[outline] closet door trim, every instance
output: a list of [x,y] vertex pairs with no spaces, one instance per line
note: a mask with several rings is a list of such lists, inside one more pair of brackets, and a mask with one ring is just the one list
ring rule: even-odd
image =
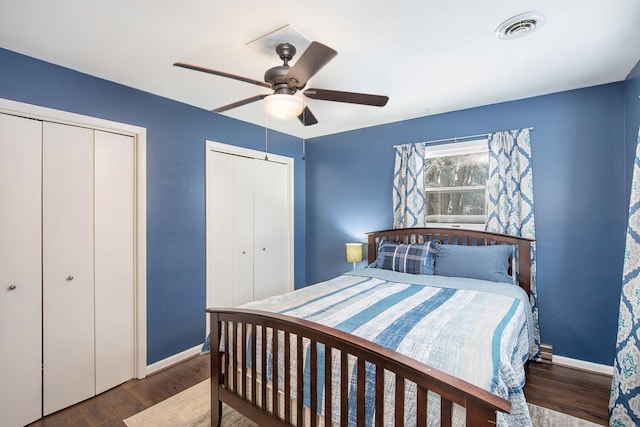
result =
[[133,137],[135,146],[135,225],[136,229],[135,244],[135,293],[136,297],[134,318],[135,328],[135,341],[134,345],[135,355],[134,374],[135,378],[144,378],[147,373],[147,329],[146,320],[147,316],[146,297],[146,157],[146,128],[118,122],[53,109],[0,98],[0,113],[87,128],[126,135]]

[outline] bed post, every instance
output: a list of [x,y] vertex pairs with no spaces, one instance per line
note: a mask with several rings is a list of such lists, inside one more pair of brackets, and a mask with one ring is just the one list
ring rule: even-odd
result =
[[466,403],[466,426],[495,426],[497,417],[496,412],[493,408],[490,408],[474,399],[469,399]]
[[222,354],[220,351],[220,342],[221,328],[219,316],[219,313],[215,312],[210,312],[210,328],[211,332],[210,337],[211,352],[210,379],[211,413],[211,425],[214,426],[220,427],[222,414],[222,403],[219,398],[219,386],[222,373]]
[[376,260],[376,236],[372,233],[367,233],[368,235],[368,254],[367,265],[371,264],[372,263]]
[[520,240],[518,241],[519,251],[519,258],[518,279],[521,287],[530,295],[531,279],[531,248],[532,242],[528,240],[526,241]]

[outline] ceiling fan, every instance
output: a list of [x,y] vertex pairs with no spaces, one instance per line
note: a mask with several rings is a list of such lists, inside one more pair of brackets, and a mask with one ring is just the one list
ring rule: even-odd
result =
[[[297,52],[295,46],[289,43],[280,43],[274,49],[284,64],[267,69],[264,78],[264,82],[224,72],[203,67],[179,62],[172,64],[175,66],[226,77],[274,90],[273,94],[260,94],[214,109],[213,112],[222,112],[260,100],[264,99],[267,106],[268,111],[277,116],[279,111],[283,113],[279,117],[284,118],[297,117],[304,126],[316,124],[317,120],[301,98],[293,96],[297,91],[304,89],[308,81],[312,77],[324,66],[337,55],[336,51],[318,42],[313,41],[292,67],[289,63]],[[309,88],[302,92],[304,96],[313,99],[365,105],[382,107],[389,101],[387,96],[329,90],[314,88]],[[273,104],[279,104],[284,110],[276,110],[279,106]],[[287,113],[283,112],[288,108]]]

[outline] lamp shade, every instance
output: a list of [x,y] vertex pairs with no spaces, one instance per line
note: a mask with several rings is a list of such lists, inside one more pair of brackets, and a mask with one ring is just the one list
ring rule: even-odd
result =
[[362,261],[363,257],[363,243],[346,243],[346,261],[354,263]]
[[277,118],[284,119],[290,119],[299,116],[305,108],[304,100],[298,96],[294,96],[293,94],[271,94],[273,95],[266,96],[263,101],[269,114]]

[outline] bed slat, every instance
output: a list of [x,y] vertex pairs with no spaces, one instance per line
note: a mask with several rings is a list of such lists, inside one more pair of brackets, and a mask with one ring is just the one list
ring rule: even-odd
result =
[[[340,411],[341,427],[348,427],[348,397],[347,393],[341,391],[340,406]],[[348,355],[346,351],[342,350],[340,352],[340,361],[341,359],[340,368],[340,384],[348,384]],[[339,387],[342,389],[344,387]]]
[[441,399],[441,426],[451,426],[452,422],[452,401],[442,398]]
[[[290,357],[284,357],[284,396],[291,396],[291,362]],[[285,418],[285,422],[290,423],[291,421],[291,399],[285,398],[284,400]],[[284,342],[284,355],[291,354],[290,343],[291,338],[291,334],[285,331]]]
[[[222,366],[224,367],[224,374],[223,379],[225,388],[230,389],[229,378],[229,372],[231,372],[230,363],[231,363],[230,358],[230,351],[223,352],[223,362]],[[225,332],[225,337],[226,341],[224,349],[231,349],[230,333]],[[229,331],[229,326],[228,322],[222,322],[220,326],[222,330]],[[213,339],[211,344],[212,348],[214,344]]]
[[299,334],[299,330],[296,334],[297,339],[296,348],[297,379],[297,392],[296,407],[297,423],[296,425],[300,426],[304,425],[303,423],[304,409],[303,402],[304,404],[303,383],[303,373],[304,373],[302,360],[304,360],[303,349],[303,338]]
[[272,383],[273,383],[271,400],[272,404],[272,410],[278,417],[280,408],[279,403],[279,395],[278,393],[279,387],[278,383],[279,379],[278,357],[279,345],[279,331],[274,328],[272,335],[272,368],[273,378]]
[[251,342],[250,340],[251,350],[252,371],[251,380],[251,402],[257,405],[257,375],[255,375],[256,368],[257,364],[257,328],[255,324],[252,324],[251,327]]
[[[242,349],[241,353],[242,357],[241,368],[242,397],[243,399],[247,400],[247,349],[246,345],[241,345]],[[242,338],[241,343],[247,343],[247,326],[245,323],[241,323],[241,330]]]
[[238,370],[237,349],[238,348],[237,337],[236,322],[229,322],[230,326],[231,344],[231,350],[229,356],[232,361],[232,367],[229,374],[230,378],[230,389],[235,391],[237,388],[237,375]]
[[[263,323],[261,330],[261,372],[267,372],[267,326]],[[268,406],[267,403],[268,399],[267,390],[267,380],[266,375],[263,375],[261,381],[261,406],[264,411],[267,411]],[[254,374],[257,375],[257,373]]]
[[310,394],[310,417],[311,427],[316,427],[317,423],[316,424],[317,418],[315,415],[317,412],[317,371],[318,367],[317,360],[317,344],[315,340],[311,340],[310,345],[310,380],[309,384]]
[[424,387],[418,386],[417,389],[416,421],[416,427],[426,427],[427,422],[427,391]]
[[397,373],[395,376],[395,409],[395,426],[400,427],[404,425],[404,401],[405,385],[404,378]]
[[357,405],[356,403],[357,411],[357,426],[364,426],[365,412],[365,372],[366,364],[364,359],[358,358],[357,362]]
[[325,353],[324,376],[325,380],[324,387],[325,391],[324,395],[325,419],[325,427],[331,427],[331,423],[333,414],[332,409],[332,383],[331,381],[333,373],[332,370],[332,348],[327,346],[325,348]]
[[[374,405],[377,409],[383,401],[384,403],[384,389],[385,383],[384,372],[384,368],[381,366],[376,366],[375,397]],[[375,413],[375,426],[379,427],[383,427],[384,423],[384,411],[376,410]]]

